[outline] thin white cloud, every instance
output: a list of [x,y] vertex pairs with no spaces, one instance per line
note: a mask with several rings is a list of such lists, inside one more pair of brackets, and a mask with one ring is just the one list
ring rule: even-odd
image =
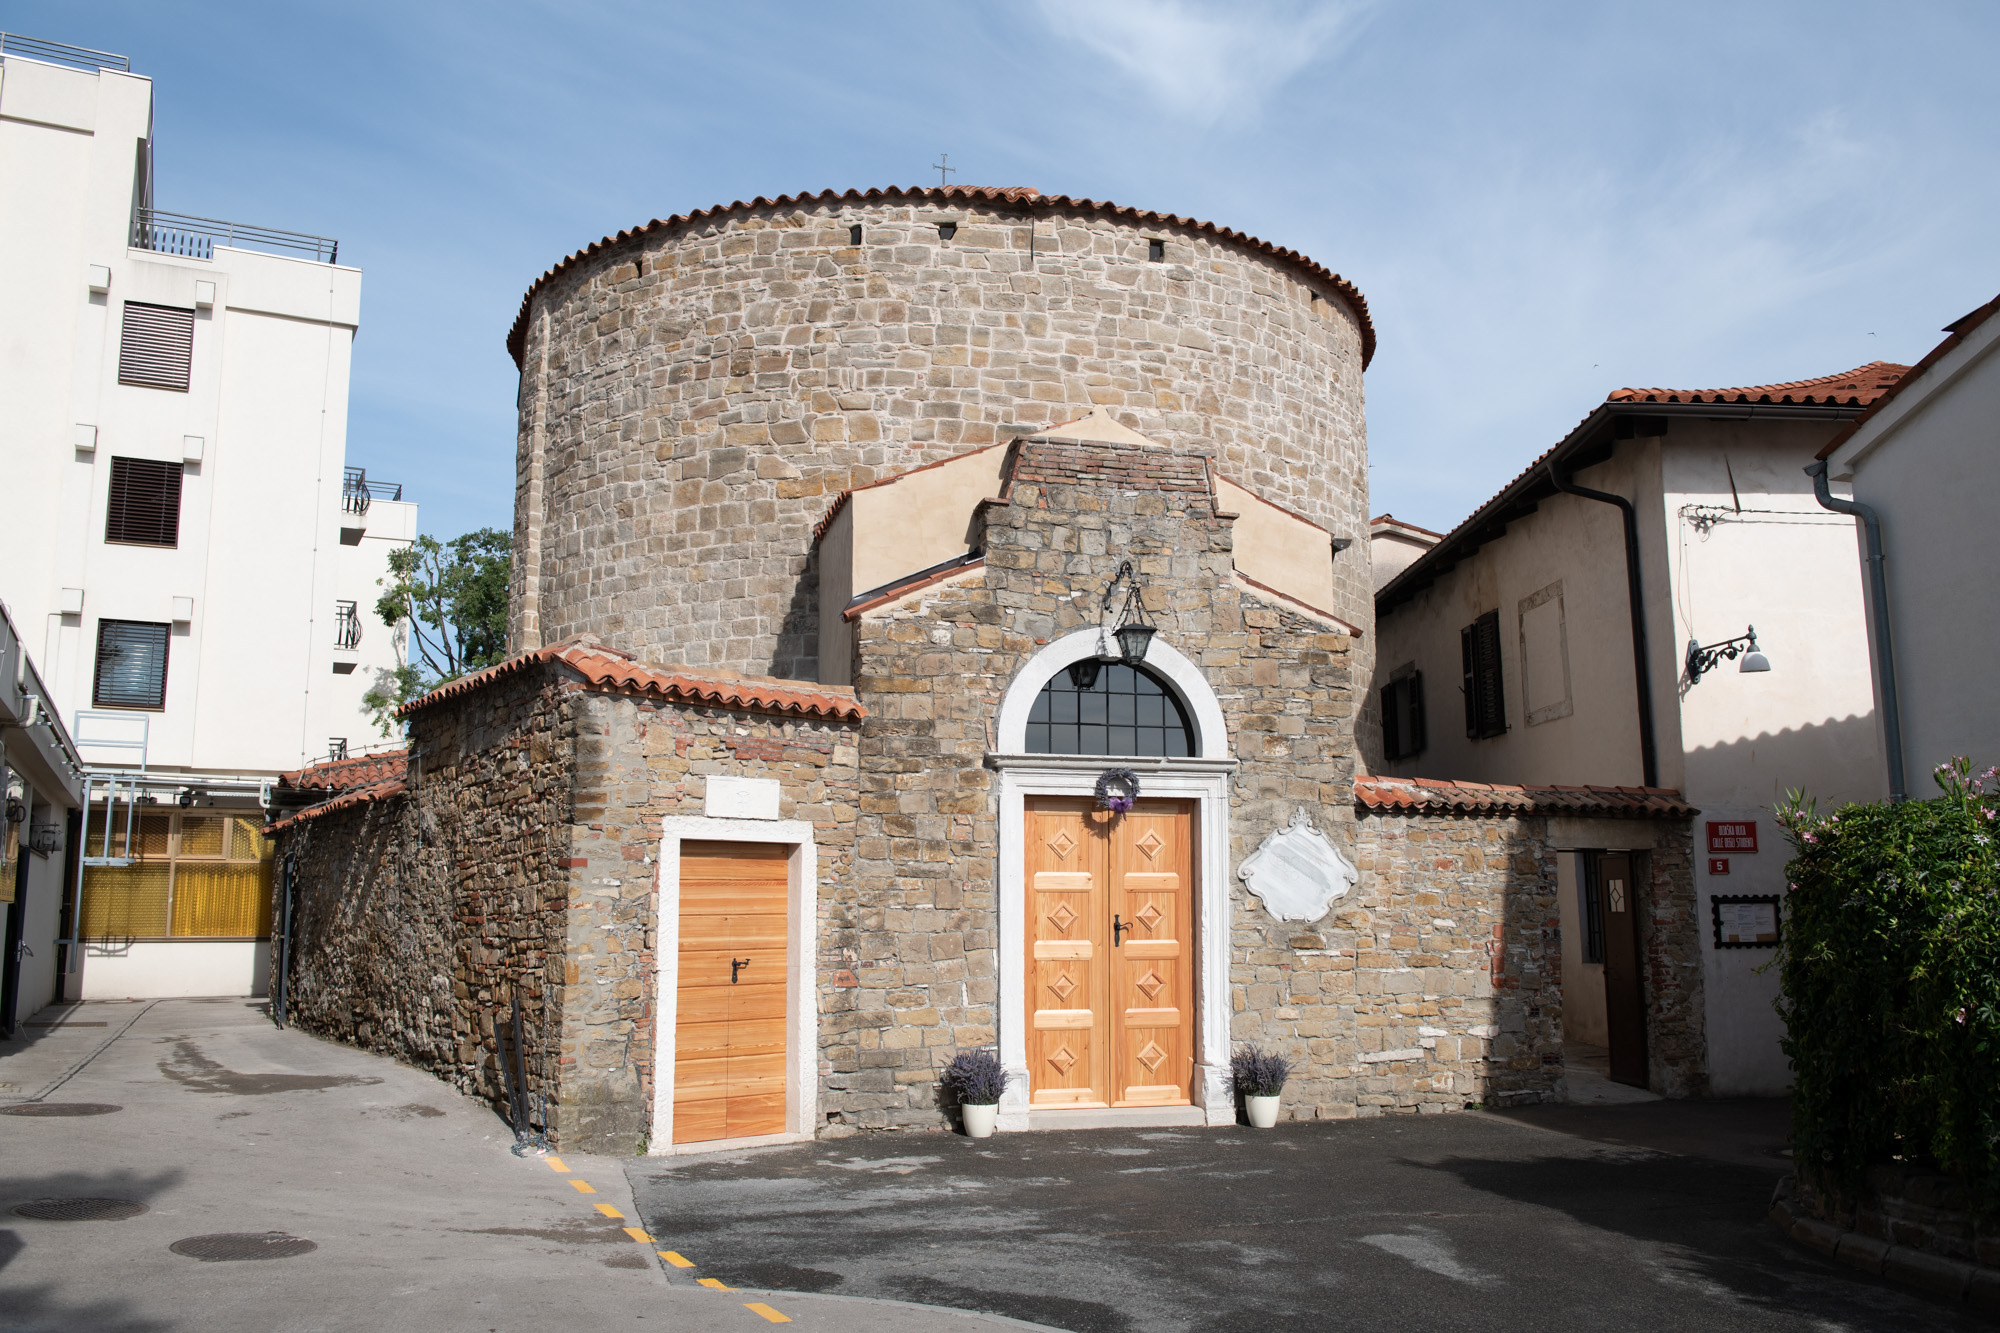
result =
[[1252,113],[1310,63],[1337,51],[1352,39],[1375,0],[1245,0],[1224,4],[1187,0],[1036,0],[1043,21],[1059,39],[1079,43],[1172,114],[1203,125]]

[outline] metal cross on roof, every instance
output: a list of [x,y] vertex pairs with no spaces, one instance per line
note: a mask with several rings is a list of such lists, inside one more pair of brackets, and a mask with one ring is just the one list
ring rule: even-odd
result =
[[948,154],[940,152],[940,163],[932,164],[933,168],[940,171],[940,184],[942,188],[948,186],[947,173],[956,175],[957,169],[947,167]]

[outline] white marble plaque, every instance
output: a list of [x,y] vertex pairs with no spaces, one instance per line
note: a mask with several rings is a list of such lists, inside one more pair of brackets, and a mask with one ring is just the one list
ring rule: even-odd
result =
[[779,819],[780,785],[778,779],[711,776],[706,779],[704,814],[710,818],[724,818],[774,820]]
[[1298,808],[1285,829],[1272,833],[1240,867],[1237,874],[1277,920],[1312,922],[1325,915],[1334,901],[1347,894],[1357,881],[1359,873],[1314,824],[1304,808]]

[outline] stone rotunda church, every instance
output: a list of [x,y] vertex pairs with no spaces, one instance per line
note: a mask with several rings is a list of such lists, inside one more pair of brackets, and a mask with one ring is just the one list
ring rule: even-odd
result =
[[1562,1089],[1555,847],[1630,846],[1648,919],[1650,1061],[1662,1091],[1700,1090],[1699,971],[1686,861],[1687,808],[1669,791],[1501,789],[1361,777],[1372,630],[1362,377],[1376,340],[1361,293],[1307,257],[1204,222],[1026,190],[953,187],[760,199],[652,222],[571,255],[531,286],[507,343],[521,371],[509,660],[406,705],[407,755],[321,766],[291,777],[272,991],[287,1020],[427,1066],[577,1149],[661,1152],[950,1123],[937,1074],[957,1051],[992,1047],[1009,1072],[1000,1128],[1234,1122],[1229,1054],[1252,1042],[1292,1057],[1286,1115],[1336,1117],[1548,1098]]

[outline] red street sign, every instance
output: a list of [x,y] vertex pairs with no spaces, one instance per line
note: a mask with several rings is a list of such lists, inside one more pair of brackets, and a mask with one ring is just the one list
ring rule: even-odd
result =
[[1728,857],[1710,857],[1709,862],[1709,874],[1714,875],[1730,875],[1730,863]]
[[1713,853],[1741,852],[1754,853],[1758,851],[1756,821],[1727,822],[1707,821],[1708,852]]

